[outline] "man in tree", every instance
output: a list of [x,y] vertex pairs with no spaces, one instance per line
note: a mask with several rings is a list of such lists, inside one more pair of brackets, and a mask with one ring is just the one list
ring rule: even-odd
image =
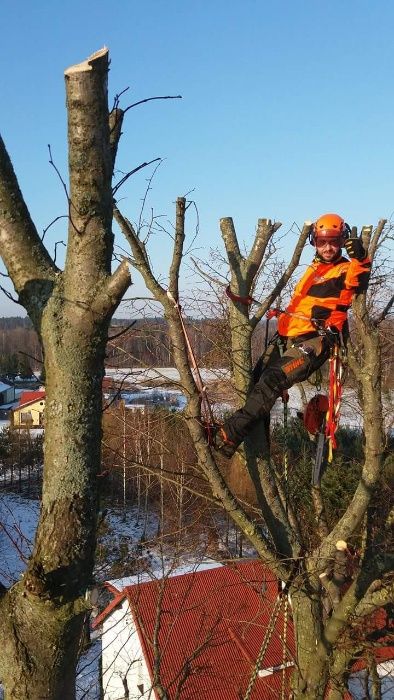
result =
[[[258,421],[269,416],[272,407],[278,397],[295,383],[303,381],[323,365],[329,356],[330,348],[334,342],[342,341],[347,332],[347,311],[351,304],[353,295],[365,290],[368,284],[370,271],[370,261],[367,257],[360,238],[350,238],[350,228],[338,214],[325,214],[314,223],[310,239],[316,250],[315,257],[298,283],[289,305],[285,311],[277,311],[278,321],[278,333],[254,369],[254,385],[243,407],[238,410],[215,432],[213,447],[229,459]],[[342,256],[341,249],[344,245],[351,260]]]

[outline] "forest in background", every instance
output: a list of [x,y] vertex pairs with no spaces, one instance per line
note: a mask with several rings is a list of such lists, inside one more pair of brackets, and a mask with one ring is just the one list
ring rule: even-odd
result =
[[[171,367],[175,365],[170,345],[167,323],[162,317],[148,317],[133,320],[129,319],[113,319],[106,354],[106,366],[113,367],[143,366],[148,367]],[[0,317],[0,375],[27,374],[29,365],[37,375],[41,375],[42,355],[39,339],[28,317]],[[187,331],[196,357],[201,367],[226,368],[231,369],[232,365],[228,320],[224,317],[206,319],[186,318]],[[394,390],[394,355],[393,351],[394,333],[394,319],[387,319],[381,324],[380,331],[384,337],[382,366],[384,371],[383,384],[384,390]],[[266,330],[266,324],[264,320],[256,328],[253,337],[253,352],[256,362],[264,347]],[[268,332],[269,338],[275,333],[275,321],[271,321]]]

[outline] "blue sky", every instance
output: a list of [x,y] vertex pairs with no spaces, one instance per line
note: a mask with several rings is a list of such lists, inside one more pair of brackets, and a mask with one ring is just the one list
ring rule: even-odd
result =
[[[110,49],[111,67],[109,82],[110,105],[114,95],[129,86],[121,106],[153,95],[182,94],[182,100],[148,103],[128,112],[116,166],[125,172],[142,162],[160,156],[166,159],[156,175],[148,206],[171,219],[175,197],[192,190],[200,214],[199,256],[220,242],[218,221],[223,216],[233,216],[240,239],[250,243],[258,216],[282,221],[285,229],[328,211],[339,211],[351,225],[374,223],[381,217],[390,218],[394,209],[393,175],[394,157],[394,108],[392,35],[394,27],[394,4],[389,0],[342,0],[222,1],[129,0],[69,2],[3,0],[0,7],[2,41],[0,45],[1,133],[9,151],[27,203],[39,231],[66,210],[62,187],[48,161],[47,143],[51,145],[55,163],[66,178],[67,168],[64,68],[81,61],[105,44]],[[138,219],[148,171],[142,172],[121,190],[123,211],[132,219]],[[169,252],[168,238],[156,236],[151,254],[157,270],[164,274]],[[65,238],[63,221],[56,224],[46,236],[51,251],[56,241]],[[12,306],[1,296],[0,315],[23,315],[22,307]],[[288,252],[295,242],[295,234],[287,240]],[[142,292],[138,282],[132,292]]]

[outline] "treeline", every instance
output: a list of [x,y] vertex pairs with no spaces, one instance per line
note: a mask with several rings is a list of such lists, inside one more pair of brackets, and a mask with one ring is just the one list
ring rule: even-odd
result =
[[[130,328],[130,322],[124,326],[118,321],[111,329],[109,342],[107,348],[107,364],[111,366],[123,366],[141,364],[145,366],[168,367],[175,366],[168,331],[167,321],[160,318],[135,320]],[[209,367],[229,367],[231,360],[229,353],[230,341],[228,326],[223,319],[184,319],[190,342],[200,366]]]
[[17,376],[24,378],[28,378],[32,377],[33,373],[32,363],[26,354],[18,353],[12,353],[8,354],[0,354],[0,376],[13,379]]
[[[114,319],[110,329],[106,363],[109,367],[141,366],[169,367],[174,365],[166,321],[161,318],[146,318],[133,320]],[[192,347],[200,364],[209,367],[230,366],[231,359],[229,355],[230,339],[227,325],[223,319],[214,320],[186,319],[186,325]],[[4,364],[9,365],[14,369],[17,362],[16,358],[26,358],[35,372],[40,374],[42,367],[42,353],[38,337],[29,320],[24,318],[0,318],[0,358],[4,357]]]
[[[106,364],[111,367],[144,366],[169,367],[174,366],[167,325],[164,318],[152,318],[128,319],[113,319],[110,331],[110,338],[107,348]],[[0,318],[0,358],[3,357],[3,364],[13,366],[23,363],[17,373],[23,373],[28,370],[27,365],[37,374],[42,374],[42,353],[38,337],[29,319],[20,317]],[[223,318],[212,319],[196,319],[186,318],[185,322],[191,345],[201,367],[220,367],[231,368],[231,351],[230,334],[227,319]],[[394,388],[394,355],[392,351],[394,336],[394,321],[387,318],[380,328],[383,339],[382,350],[384,374],[383,379],[384,389],[388,390]],[[266,325],[264,319],[256,329],[253,335],[253,352],[255,361],[264,350]],[[269,331],[269,335],[273,335],[275,328],[271,320]],[[0,373],[9,374],[0,367]]]

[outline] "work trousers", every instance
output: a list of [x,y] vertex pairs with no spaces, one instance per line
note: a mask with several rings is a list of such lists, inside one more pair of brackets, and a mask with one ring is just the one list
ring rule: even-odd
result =
[[320,368],[329,357],[330,345],[324,336],[307,337],[279,338],[270,344],[265,352],[258,362],[253,372],[254,384],[243,407],[238,410],[224,423],[223,427],[228,440],[238,446],[249,433],[257,422],[263,419],[267,422],[273,405],[284,390],[288,389],[294,384],[304,381],[314,372]]

